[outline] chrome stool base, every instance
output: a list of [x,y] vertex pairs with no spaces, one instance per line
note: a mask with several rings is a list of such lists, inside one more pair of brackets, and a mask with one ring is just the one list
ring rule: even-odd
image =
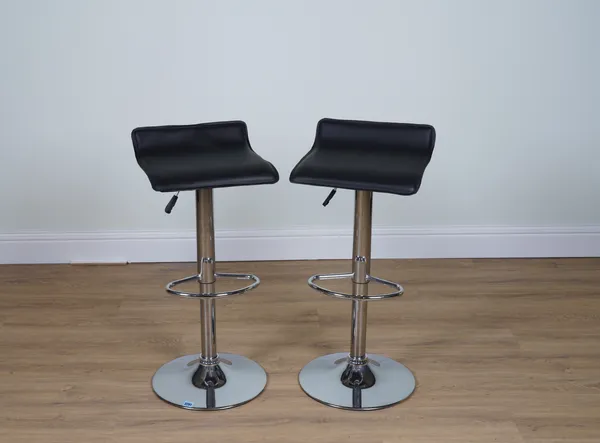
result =
[[219,366],[227,379],[224,385],[215,389],[202,389],[195,386],[192,382],[192,378],[199,366],[199,354],[189,355],[177,358],[163,365],[153,376],[152,385],[155,394],[163,400],[173,405],[190,410],[219,410],[232,408],[246,403],[258,396],[265,388],[267,381],[266,371],[256,362],[240,355],[223,353],[218,355],[220,360]]
[[304,392],[315,400],[332,407],[350,410],[374,410],[388,407],[407,399],[414,392],[416,385],[415,378],[409,369],[394,360],[381,355],[369,355],[367,365],[374,376],[375,382],[373,386],[364,389],[347,387],[341,382],[342,376],[348,365],[348,353],[336,353],[319,357],[304,366],[299,375],[299,383]]

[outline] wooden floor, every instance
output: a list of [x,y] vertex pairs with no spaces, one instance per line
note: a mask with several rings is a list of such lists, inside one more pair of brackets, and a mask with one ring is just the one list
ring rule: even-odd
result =
[[349,344],[350,302],[313,293],[306,285],[306,277],[317,272],[348,271],[348,261],[231,263],[219,264],[219,271],[249,271],[260,275],[263,284],[254,292],[218,302],[218,347],[223,351],[243,354],[260,362],[269,374],[268,388],[259,398],[239,408],[218,412],[190,412],[170,406],[153,395],[149,382],[156,368],[177,356],[199,352],[198,302],[167,295],[162,288],[165,282],[193,273],[192,264],[146,264],[119,266],[0,266],[0,442],[27,442],[311,442],[600,442],[600,259],[557,260],[454,260],[374,261],[373,274],[405,284],[405,297],[369,303],[368,350],[398,359],[415,372],[419,384],[410,400],[386,410],[358,413],[329,408],[311,400],[297,386],[298,369],[320,354],[347,351]]

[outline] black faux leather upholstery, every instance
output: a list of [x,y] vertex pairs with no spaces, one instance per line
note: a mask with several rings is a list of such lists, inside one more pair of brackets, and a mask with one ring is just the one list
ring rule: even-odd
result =
[[415,194],[419,189],[424,171],[432,156],[436,136],[435,129],[430,125],[323,119],[317,125],[316,138],[312,148],[293,169],[289,180],[294,183],[358,190],[364,190],[405,195]]
[[154,190],[163,192],[225,187],[276,183],[280,178],[274,166],[255,153],[250,146],[246,124],[242,121],[231,121],[190,125],[143,127],[132,130],[132,138],[137,162],[147,175]]

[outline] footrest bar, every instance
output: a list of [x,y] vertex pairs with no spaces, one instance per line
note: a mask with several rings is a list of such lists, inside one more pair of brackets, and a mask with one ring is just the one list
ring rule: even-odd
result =
[[402,286],[397,283],[370,275],[367,276],[367,282],[373,281],[393,288],[396,290],[392,292],[365,296],[359,296],[352,294],[337,292],[323,287],[315,283],[316,281],[323,280],[330,280],[351,278],[355,275],[352,273],[345,273],[343,274],[319,274],[311,276],[308,280],[308,285],[313,289],[331,297],[355,300],[362,300],[364,301],[386,299],[402,295],[404,291]]
[[244,287],[230,291],[217,292],[213,293],[196,293],[180,291],[173,289],[177,285],[194,280],[198,281],[200,276],[194,275],[170,282],[166,285],[166,289],[169,293],[183,297],[190,298],[218,298],[241,294],[254,289],[260,284],[260,280],[256,275],[252,274],[220,273],[215,273],[215,279],[224,278],[230,278],[242,280],[250,280],[254,282]]

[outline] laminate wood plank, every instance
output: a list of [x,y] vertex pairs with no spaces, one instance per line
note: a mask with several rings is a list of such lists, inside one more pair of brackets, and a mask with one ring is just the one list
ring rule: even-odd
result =
[[[473,442],[591,443],[600,441],[600,259],[374,260],[372,274],[404,284],[404,297],[369,303],[368,350],[400,360],[415,373],[419,387],[408,401],[386,410],[358,413],[329,408],[311,400],[298,388],[297,375],[302,366],[319,355],[348,350],[351,303],[314,293],[305,283],[312,273],[349,272],[349,260],[324,261],[217,263],[220,272],[253,272],[263,281],[256,291],[217,302],[217,342],[221,351],[240,353],[258,361],[270,374],[266,391],[251,403],[232,410],[206,413],[181,410],[164,403],[151,392],[150,379],[159,366],[180,355],[199,352],[199,301],[181,299],[164,292],[166,282],[195,273],[195,264],[132,264],[124,266],[0,266],[0,442],[8,442],[239,442],[325,442],[357,440],[376,442]],[[335,289],[350,290],[349,282],[326,282]],[[219,289],[234,288],[239,282],[222,282]]]

